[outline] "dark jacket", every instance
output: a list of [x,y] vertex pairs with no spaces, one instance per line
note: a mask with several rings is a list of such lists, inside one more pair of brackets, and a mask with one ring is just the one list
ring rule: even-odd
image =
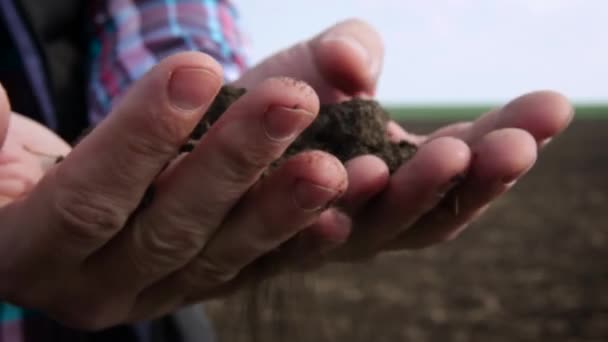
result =
[[[22,23],[29,35],[25,37],[13,35],[11,43],[21,56],[23,78],[14,77],[9,80],[2,80],[7,90],[14,111],[27,115],[53,128],[67,141],[72,141],[87,125],[86,93],[88,68],[89,18],[87,11],[94,1],[74,0],[0,0],[8,6],[13,5],[18,16],[4,10],[5,28],[13,32],[16,28],[15,20]],[[32,72],[32,63],[41,65],[41,72]],[[38,78],[43,86],[36,87],[33,78]],[[35,51],[23,52],[23,47],[28,45]],[[46,96],[49,103],[43,103]]]

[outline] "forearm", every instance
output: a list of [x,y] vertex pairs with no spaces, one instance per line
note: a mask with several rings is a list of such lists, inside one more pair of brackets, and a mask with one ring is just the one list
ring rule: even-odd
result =
[[181,0],[174,1],[160,0],[141,0],[137,1],[115,0],[98,1],[98,6],[91,11],[94,18],[91,47],[91,71],[89,85],[89,103],[91,123],[96,124],[110,111],[113,105],[133,82],[142,76],[162,59],[180,51],[202,51],[214,57],[224,67],[224,76],[227,81],[235,79],[245,67],[242,37],[237,25],[237,15],[234,7],[229,1]]

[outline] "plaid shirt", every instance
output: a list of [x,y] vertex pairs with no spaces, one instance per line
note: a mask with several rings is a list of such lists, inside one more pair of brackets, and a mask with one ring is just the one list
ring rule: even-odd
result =
[[97,123],[109,111],[111,107],[130,84],[139,78],[163,58],[179,51],[190,50],[198,50],[206,52],[222,63],[226,80],[234,80],[245,66],[243,55],[241,37],[235,25],[235,9],[227,0],[106,0],[94,13],[94,30],[96,39],[91,43],[94,56],[89,94],[92,123]]
[[[97,0],[91,12],[94,33],[91,40],[91,71],[88,88],[89,122],[96,125],[104,117],[129,86],[163,58],[179,51],[192,50],[202,51],[214,57],[223,65],[226,81],[234,80],[245,67],[245,61],[242,49],[243,42],[236,25],[236,12],[229,0]],[[68,329],[54,328],[52,337],[44,333],[50,325],[56,324],[37,314],[0,302],[0,342],[77,341],[88,341],[90,337]],[[93,341],[158,341],[151,331],[153,324],[148,322],[129,327],[121,327],[119,336],[117,331],[94,336]],[[9,32],[19,41],[27,38],[26,32],[16,32]],[[0,0],[2,6],[13,6],[9,0]],[[30,77],[35,77],[32,69],[25,65]],[[21,55],[30,53],[19,49],[22,44],[16,44]],[[168,337],[170,341],[179,341],[179,337]],[[180,336],[183,341],[188,334],[181,332]],[[11,23],[15,20],[14,16],[5,20]],[[29,60],[35,60],[36,56],[28,56]],[[33,89],[41,93],[46,90]],[[35,94],[44,97],[49,94]]]

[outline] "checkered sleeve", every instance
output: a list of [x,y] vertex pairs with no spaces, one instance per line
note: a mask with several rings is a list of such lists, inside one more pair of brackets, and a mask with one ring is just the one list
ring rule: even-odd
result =
[[225,79],[229,81],[234,80],[245,67],[244,41],[237,24],[237,13],[233,4],[228,0],[99,0],[92,10],[93,20],[93,37],[91,47],[91,69],[89,85],[89,98],[90,120],[92,124],[96,124],[111,110],[112,106],[132,83],[143,75],[163,58],[180,51],[196,50],[204,52],[214,57],[223,66]]

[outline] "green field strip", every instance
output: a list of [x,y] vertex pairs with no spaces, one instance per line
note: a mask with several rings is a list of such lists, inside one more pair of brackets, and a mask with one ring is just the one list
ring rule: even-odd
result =
[[[386,107],[390,113],[392,117],[398,120],[461,120],[474,118],[487,111],[496,107],[491,105],[427,105],[405,106],[392,106],[390,105]],[[576,118],[601,119],[608,119],[608,104],[606,105],[576,105]]]

